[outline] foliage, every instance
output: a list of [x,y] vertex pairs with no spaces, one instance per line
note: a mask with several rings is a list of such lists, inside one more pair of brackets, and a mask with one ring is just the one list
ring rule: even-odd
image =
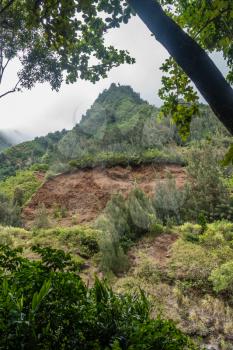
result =
[[97,221],[96,225],[104,231],[117,232],[120,240],[131,239],[135,239],[150,231],[153,231],[153,227],[158,229],[159,232],[161,227],[156,227],[156,223],[158,224],[155,214],[154,209],[150,200],[143,191],[139,188],[135,187],[129,194],[127,200],[121,195],[114,195],[109,202],[108,202],[103,214]]
[[0,224],[5,225],[20,226],[21,222],[20,217],[20,208],[10,199],[4,194],[2,193],[0,193]]
[[144,192],[138,188],[135,188],[135,189],[131,191],[128,197],[127,203],[133,232],[135,233],[136,237],[138,237],[150,231],[151,227],[151,225],[155,223],[156,221],[155,215],[150,199],[146,196]]
[[156,187],[155,194],[153,200],[153,205],[155,209],[157,217],[165,224],[170,223],[176,224],[180,224],[183,220],[184,216],[184,210],[186,198],[186,191],[181,189],[177,189],[176,181],[172,177],[168,177],[165,181],[161,181]]
[[65,248],[74,254],[78,254],[85,258],[93,257],[92,256],[99,251],[98,238],[100,232],[91,228],[83,226],[74,226],[69,228],[63,228],[57,227],[44,230],[44,229],[34,231],[34,236],[32,239],[32,244],[38,244],[45,247],[52,245],[57,248],[61,249]]
[[126,199],[120,194],[113,196],[109,202],[108,202],[103,214],[98,218],[95,224],[97,228],[101,230],[105,234],[101,237],[100,244],[100,248],[102,261],[102,265],[106,271],[108,269],[116,273],[122,272],[128,269],[129,263],[125,254],[135,240],[138,239],[146,233],[150,233],[153,235],[158,235],[163,233],[163,227],[156,218],[154,210],[150,200],[140,188],[134,188],[129,194],[128,198]]
[[[220,270],[223,274],[222,277],[223,281],[225,280],[224,273],[224,266],[233,259],[233,248],[232,243],[233,231],[233,227],[232,223],[225,221],[220,221],[205,225],[207,226],[204,233],[202,233],[202,229],[200,225],[187,223],[176,229],[181,233],[181,238],[176,241],[173,246],[171,258],[169,264],[169,272],[176,280],[187,281],[192,283],[193,288],[202,288],[202,292],[206,290],[210,292],[213,288],[216,292],[220,292],[221,288],[217,291],[217,285],[220,285]],[[228,265],[227,264],[226,275],[228,272]]]
[[34,222],[34,227],[37,229],[44,229],[49,228],[50,225],[48,215],[47,210],[44,204],[42,202],[37,209]]
[[5,69],[9,61],[18,59],[21,64],[18,74],[18,83],[9,91],[14,92],[21,88],[31,89],[37,82],[42,83],[49,82],[53,90],[58,90],[63,80],[67,83],[74,83],[79,78],[90,81],[94,83],[102,77],[106,77],[107,73],[113,66],[117,66],[123,63],[134,63],[126,51],[116,49],[112,46],[106,46],[103,37],[107,30],[118,26],[122,21],[127,22],[130,15],[129,6],[118,1],[114,6],[101,0],[96,3],[72,0],[67,3],[62,1],[57,2],[15,1],[5,6],[5,2],[0,7],[4,9],[0,14],[2,51],[1,74],[1,81]]
[[140,296],[120,295],[114,294],[112,290],[103,283],[96,279],[94,286],[88,289],[75,272],[65,270],[70,267],[70,257],[65,254],[57,260],[59,252],[52,250],[48,256],[46,250],[38,249],[43,258],[33,262],[21,257],[17,250],[12,250],[5,246],[1,246],[0,253],[0,265],[1,269],[0,280],[2,286],[0,294],[1,304],[0,321],[0,346],[6,350],[24,347],[24,349],[46,349],[50,348],[67,349],[75,348],[90,349],[135,349],[161,347],[165,350],[176,349],[196,349],[193,343],[175,327],[172,322],[160,319],[150,320],[148,303],[142,291]]
[[[53,156],[57,157],[55,151],[56,145],[61,138],[66,134],[67,130],[63,130],[60,132],[50,133],[44,137],[36,137],[34,140],[25,142],[22,143],[7,149],[0,153],[0,161],[1,165],[0,174],[0,180],[3,180],[9,176],[15,175],[18,170],[26,169],[30,168],[31,171],[46,171],[48,167],[48,163],[52,162]],[[33,168],[34,164],[36,166]]]
[[42,181],[38,179],[38,178],[34,172],[30,170],[26,170],[24,171],[18,171],[15,176],[8,177],[5,181],[0,182],[0,184],[1,192],[5,194],[15,202],[21,206],[23,206],[31,197],[37,190],[41,184],[43,182]]
[[187,165],[187,180],[185,185],[178,189],[175,180],[169,177],[161,182],[156,188],[153,203],[158,218],[165,224],[169,223],[180,224],[191,220],[202,224],[204,233],[205,227],[204,221],[212,221],[222,219],[226,219],[231,220],[233,213],[232,200],[224,171],[219,162],[221,155],[221,151],[209,144],[204,142],[195,147],[189,148],[186,155]]
[[213,288],[217,293],[222,292],[227,292],[231,294],[233,290],[233,261],[229,261],[212,271],[211,275],[210,275],[209,279],[213,284]]
[[[167,0],[158,1],[163,5],[166,12],[171,17],[203,48],[208,52],[221,52],[226,60],[229,69],[227,77],[229,82],[233,82],[233,54],[231,36],[230,34],[233,23],[232,10],[232,2],[229,0],[221,1],[215,0],[210,2],[206,1],[201,2],[195,1]],[[178,66],[171,57],[162,65],[162,70],[169,75],[162,78],[163,87],[160,91],[160,95],[165,103],[163,109],[168,113],[174,112],[176,122],[181,132],[184,137],[188,135],[192,118],[196,113],[198,108],[197,103],[197,96],[186,74]]]
[[34,229],[31,231],[16,227],[0,226],[0,244],[8,244],[15,248],[24,248],[24,254],[27,256],[31,256],[31,247],[40,245],[39,246],[44,248],[48,248],[50,247],[55,249],[69,251],[82,268],[85,259],[89,259],[99,252],[99,239],[101,232],[92,228],[83,226],[76,226],[64,228],[57,227],[46,229]]
[[124,166],[137,166],[141,164],[170,164],[184,164],[183,160],[179,153],[175,154],[170,151],[166,149],[162,151],[155,149],[151,149],[144,152],[139,153],[123,152],[104,152],[93,154],[87,154],[78,160],[73,160],[69,162],[70,166],[77,168],[92,168],[100,166],[105,168],[106,167],[112,167],[117,165]]
[[186,205],[190,216],[197,220],[200,213],[204,214],[208,218],[212,218],[217,208],[221,203],[230,202],[229,192],[223,181],[223,171],[219,163],[220,154],[209,145],[205,143],[199,147],[194,149],[189,154],[187,171],[188,171],[190,187]]
[[185,141],[190,134],[190,126],[192,117],[198,113],[198,98],[197,94],[193,89],[191,85],[191,81],[174,60],[175,59],[171,58],[167,59],[160,69],[164,72],[170,76],[162,76],[162,83],[163,87],[159,91],[159,96],[164,102],[160,113],[164,116],[171,116],[172,120],[177,126],[180,135]]
[[112,271],[116,275],[126,272],[129,268],[130,264],[127,256],[124,252],[117,232],[113,230],[113,231],[109,232],[109,231],[105,232],[99,240],[100,254],[100,265],[101,269],[105,272]]

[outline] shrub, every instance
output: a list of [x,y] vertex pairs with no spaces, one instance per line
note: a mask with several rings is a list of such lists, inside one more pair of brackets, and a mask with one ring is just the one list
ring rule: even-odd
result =
[[177,229],[183,239],[183,240],[188,241],[195,243],[195,242],[199,242],[199,237],[202,232],[202,226],[198,224],[186,223],[178,227],[176,227],[176,231]]
[[20,226],[21,222],[20,217],[20,208],[15,204],[14,204],[12,200],[8,198],[5,194],[0,193],[0,224],[5,225],[16,226]]
[[37,164],[33,164],[30,168],[30,170],[35,171],[39,171],[44,172],[48,171],[49,167],[49,165],[47,164],[39,163],[35,163]]
[[141,189],[135,188],[130,192],[127,200],[120,194],[114,195],[108,203],[105,209],[104,214],[100,216],[96,223],[97,227],[104,231],[108,231],[110,232],[115,231],[119,236],[119,240],[134,239],[140,237],[141,235],[150,231],[153,225],[156,225],[158,222],[155,215],[154,209],[149,198],[145,194]]
[[41,245],[45,247],[49,247],[52,243],[57,248],[67,247],[68,250],[85,258],[90,258],[99,251],[98,240],[99,235],[100,237],[100,231],[95,230],[88,227],[82,226],[74,226],[76,227],[61,228],[59,227],[47,229],[42,229],[34,231],[33,243]]
[[39,229],[44,229],[49,227],[50,225],[49,221],[48,216],[47,210],[44,204],[42,204],[44,203],[40,204],[36,212],[34,223],[34,228]]
[[0,316],[0,348],[5,350],[22,349],[28,350],[45,349],[79,349],[86,350],[97,349],[101,350],[114,349],[129,350],[136,349],[193,350],[197,349],[190,339],[174,326],[173,322],[159,318],[152,320],[149,315],[149,305],[143,293],[138,296],[122,295],[114,294],[112,290],[105,284],[96,279],[94,286],[88,289],[77,274],[69,256],[60,252],[37,249],[38,253],[42,256],[42,260],[32,262],[20,256],[18,250],[12,250],[7,247],[0,247],[0,301],[1,305]]
[[223,180],[223,172],[218,161],[222,158],[209,144],[201,144],[199,148],[196,148],[190,151],[188,158],[188,165],[187,169],[189,177],[189,181],[190,185],[188,197],[186,203],[186,209],[189,216],[188,219],[198,220],[200,213],[205,216],[208,220],[212,220],[216,217],[225,218],[228,213],[223,210],[217,215],[214,214],[220,211],[221,203],[225,204],[230,202],[229,191]]
[[104,234],[99,241],[100,253],[101,260],[100,261],[100,265],[102,270],[106,272],[111,271],[115,274],[118,275],[118,274],[126,272],[129,268],[129,261],[127,256],[124,252],[122,247],[120,243],[119,237],[117,233],[113,231]]
[[161,182],[158,186],[157,184],[155,194],[153,201],[153,205],[155,209],[158,219],[162,221],[164,225],[168,223],[168,222],[172,222],[174,224],[181,224],[184,220],[184,208],[187,195],[186,190],[178,189],[174,178],[168,177],[165,182]]
[[104,238],[100,242],[100,250],[102,253],[102,263],[103,269],[111,270],[115,273],[123,272],[128,269],[129,263],[125,254],[132,245],[134,240],[140,237],[145,233],[149,232],[153,234],[161,234],[163,231],[163,227],[156,218],[153,207],[150,200],[141,189],[135,188],[130,193],[126,201],[121,194],[114,195],[107,205],[103,213],[96,221],[95,226],[104,233]]
[[219,248],[223,246],[228,246],[232,247],[231,241],[233,240],[233,224],[229,222],[225,221],[219,221],[212,223],[207,225],[207,227],[205,232],[200,238],[200,242],[205,246],[208,248]]
[[213,287],[214,291],[219,292],[226,292],[231,294],[233,291],[233,261],[229,261],[212,271],[211,276],[210,274],[209,280],[213,283]]
[[136,236],[140,236],[150,230],[151,224],[155,222],[155,214],[151,203],[149,198],[147,197],[143,191],[138,188],[136,188],[130,192],[127,202],[129,212],[130,216],[132,230],[136,233]]
[[[118,234],[120,238],[124,237],[125,236],[130,237],[131,235],[132,228],[131,227],[129,209],[128,211],[127,203],[123,196],[120,194],[116,194],[118,195],[113,195],[110,201],[108,202],[106,207],[104,213],[107,218],[109,222],[108,226],[113,226],[109,229],[111,230],[115,230]],[[105,224],[102,221],[102,224],[103,229],[108,230],[107,223],[105,220]],[[106,227],[103,227],[103,223],[105,226]]]
[[176,280],[183,280],[192,281],[196,283],[198,287],[210,289],[210,283],[208,282],[208,278],[210,275],[212,270],[218,266],[218,260],[207,250],[201,246],[190,242],[186,242],[182,240],[178,240],[173,244],[169,266],[169,275]]
[[156,222],[152,222],[149,229],[150,234],[157,236],[158,235],[162,234],[164,232],[164,228],[163,225],[159,224],[161,223]]
[[68,212],[66,208],[66,207],[59,205],[55,205],[53,209],[53,214],[54,218],[58,219],[67,217],[67,212]]

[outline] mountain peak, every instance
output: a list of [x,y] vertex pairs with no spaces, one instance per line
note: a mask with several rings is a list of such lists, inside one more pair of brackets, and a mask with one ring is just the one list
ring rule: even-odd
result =
[[145,103],[147,102],[142,99],[141,100],[140,94],[135,92],[131,86],[123,85],[112,83],[109,88],[104,90],[98,97],[95,102],[96,103],[106,104],[112,103],[116,104],[115,103],[123,98],[128,98],[132,100],[135,103],[140,104]]

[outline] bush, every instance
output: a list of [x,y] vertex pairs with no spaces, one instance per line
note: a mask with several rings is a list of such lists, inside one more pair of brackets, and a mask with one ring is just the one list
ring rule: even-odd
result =
[[219,267],[217,269],[213,270],[209,278],[209,279],[213,284],[213,288],[217,293],[222,292],[226,292],[231,294],[233,291],[233,261],[230,261],[224,264],[223,264]]
[[35,171],[39,171],[44,172],[48,171],[49,167],[49,165],[47,164],[39,163],[35,163],[37,164],[33,164],[30,168],[30,170]]
[[181,236],[185,241],[189,241],[195,243],[195,242],[199,242],[199,236],[200,236],[202,232],[202,226],[198,224],[186,223],[176,228],[181,235]]
[[126,272],[129,268],[129,261],[127,256],[124,252],[120,242],[119,237],[117,233],[113,231],[105,233],[99,241],[100,253],[100,265],[102,270],[106,272],[111,271],[115,274],[117,275]]
[[149,232],[150,228],[151,228],[151,224],[155,222],[155,213],[152,205],[150,199],[146,196],[144,192],[138,188],[136,188],[130,192],[127,202],[130,217],[132,230],[135,232],[136,236],[140,236],[148,232]]
[[162,234],[164,232],[164,228],[163,225],[159,224],[161,223],[156,222],[152,222],[149,229],[150,234],[154,235],[155,236]]
[[[150,199],[146,195],[141,189],[135,187],[129,194],[128,199],[124,199],[123,195],[114,195],[108,203],[104,211],[104,215],[100,216],[96,223],[97,227],[102,230],[111,232],[114,231],[118,234],[120,240],[130,239],[131,240],[139,237],[144,234],[148,232],[159,223],[155,215],[155,212]],[[156,227],[160,230],[161,230],[161,227]]]
[[12,250],[7,247],[0,247],[0,301],[1,305],[0,316],[0,348],[6,350],[23,349],[27,350],[46,349],[79,349],[86,350],[97,349],[101,350],[114,349],[139,349],[192,350],[197,349],[190,339],[179,331],[172,322],[160,319],[150,320],[148,303],[143,293],[139,296],[121,295],[114,294],[110,288],[96,279],[94,286],[88,289],[74,270],[75,266],[68,255],[54,250],[47,251],[36,248],[37,252],[42,256],[42,260],[32,262],[20,256],[18,250]]
[[21,225],[20,214],[20,208],[15,204],[14,204],[12,200],[8,198],[5,194],[0,193],[0,224],[5,225],[15,226],[19,226]]
[[219,248],[222,246],[227,246],[232,247],[231,241],[233,240],[233,224],[229,222],[225,221],[218,221],[207,225],[207,226],[205,233],[200,237],[200,242],[205,246],[208,248]]
[[153,207],[150,200],[141,189],[135,188],[130,193],[127,200],[120,194],[114,195],[107,205],[103,213],[96,221],[95,226],[105,234],[100,241],[101,260],[102,268],[105,270],[111,270],[116,274],[127,270],[129,266],[129,262],[125,254],[132,245],[134,240],[149,232],[155,235],[163,233],[163,227],[156,218]]
[[43,204],[44,203],[40,204],[36,212],[34,223],[34,228],[39,229],[44,229],[49,228],[50,224],[49,222],[48,215],[45,205]]
[[54,246],[58,248],[66,247],[68,250],[85,258],[89,258],[98,252],[99,252],[98,239],[100,235],[100,231],[95,230],[88,227],[82,226],[74,226],[76,227],[60,228],[61,227],[46,229],[42,229],[34,231],[33,243],[41,245],[45,247],[51,246],[52,242]]
[[[208,224],[207,223],[206,230],[202,235],[202,229],[200,225],[195,225],[187,223],[175,229],[182,236],[173,245],[171,252],[171,256],[168,269],[170,276],[176,280],[179,280],[194,284],[200,291],[212,291],[213,287],[210,282],[220,273],[221,266],[233,260],[233,248],[231,239],[233,232],[233,224],[225,221]],[[217,269],[216,275],[214,272]],[[213,275],[215,277],[209,277]],[[215,286],[215,291],[217,291]]]
[[187,194],[186,190],[178,189],[174,178],[168,177],[165,182],[161,182],[158,186],[157,184],[155,194],[153,201],[153,205],[155,209],[157,217],[165,224],[171,222],[174,224],[181,224],[184,220],[184,210]]
[[[121,238],[127,236],[125,237],[130,237],[132,234],[132,230],[130,220],[130,216],[126,201],[124,197],[120,194],[116,194],[118,195],[113,195],[110,201],[108,202],[106,207],[104,213],[107,218],[109,222],[108,226],[113,226],[109,229],[111,230],[115,230],[118,234],[120,239]],[[102,229],[109,230],[107,226],[106,227],[107,222],[105,222],[105,227]],[[103,227],[103,223],[102,221],[102,225]]]
[[187,220],[193,219],[197,221],[200,214],[204,215],[210,221],[217,218],[226,218],[229,214],[223,209],[220,212],[221,204],[230,203],[229,191],[223,180],[223,172],[219,162],[221,158],[221,154],[219,155],[209,144],[204,144],[197,148],[191,150],[188,157],[188,165],[187,169],[189,177],[189,182],[190,184],[188,197],[186,201],[186,210],[188,214]]

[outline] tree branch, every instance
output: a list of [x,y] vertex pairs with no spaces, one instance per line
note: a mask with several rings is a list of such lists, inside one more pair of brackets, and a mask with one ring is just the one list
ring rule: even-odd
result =
[[0,98],[2,98],[9,94],[16,92],[18,89],[18,87],[21,81],[21,79],[19,79],[15,86],[13,86],[15,87],[11,89],[13,90],[10,90],[0,95]]
[[5,11],[12,5],[15,0],[10,0],[0,11],[0,15]]
[[225,9],[221,11],[220,12],[219,14],[214,17],[209,19],[203,26],[193,37],[193,39],[196,39],[200,34],[208,25],[216,20],[224,14],[224,13],[229,11],[229,8]]

